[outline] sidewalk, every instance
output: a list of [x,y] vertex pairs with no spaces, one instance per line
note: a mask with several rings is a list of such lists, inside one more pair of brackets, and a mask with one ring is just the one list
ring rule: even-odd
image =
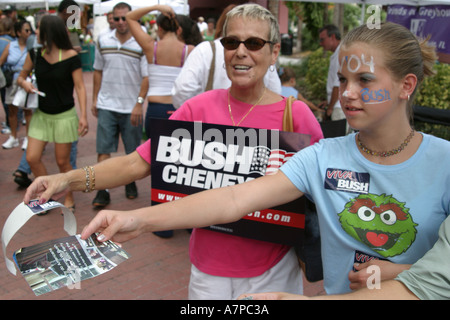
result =
[[[6,268],[2,253],[0,257],[0,300],[9,300],[27,299],[36,300],[117,300],[121,299],[136,300],[150,299],[155,300],[178,300],[187,299],[190,265],[188,253],[189,233],[184,230],[177,230],[172,239],[162,239],[152,234],[146,234],[123,244],[123,248],[130,254],[131,258],[106,274],[81,282],[81,289],[72,289],[64,288],[36,297],[21,275],[13,276]],[[14,250],[67,235],[63,229],[63,217],[55,210],[44,217],[35,216],[16,234],[7,247],[7,254],[10,259]],[[0,225],[2,229],[7,218],[14,208],[22,201],[25,190],[19,189],[13,181],[12,174],[18,165],[23,152],[19,147],[11,150],[0,149]],[[84,72],[83,75],[88,95],[88,104],[89,134],[79,140],[77,163],[78,168],[96,163],[95,141],[96,137],[96,119],[90,114],[90,105],[92,89],[92,72]],[[150,205],[150,182],[148,178],[137,182],[139,197],[131,201],[125,197],[124,187],[111,189],[111,203],[107,209],[128,210]],[[78,226],[78,233],[97,214],[91,204],[95,194],[78,193],[74,193]],[[49,144],[44,152],[43,160],[50,174],[59,172],[55,163],[53,145]],[[324,294],[322,282],[311,284],[305,281],[305,295]],[[26,129],[22,126],[19,132],[19,137],[24,137]],[[9,137],[0,134],[0,142],[3,143]],[[124,154],[122,144],[118,153],[112,156]],[[0,112],[0,121],[5,121],[4,112]]]

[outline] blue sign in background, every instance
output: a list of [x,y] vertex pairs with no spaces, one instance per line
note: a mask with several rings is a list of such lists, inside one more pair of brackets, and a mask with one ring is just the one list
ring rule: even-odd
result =
[[449,35],[450,25],[450,5],[438,5],[420,6],[390,5],[387,10],[387,21],[396,23],[404,26],[407,28],[420,39],[424,39],[430,36],[430,43],[436,46],[436,51],[441,53],[450,54],[450,39]]

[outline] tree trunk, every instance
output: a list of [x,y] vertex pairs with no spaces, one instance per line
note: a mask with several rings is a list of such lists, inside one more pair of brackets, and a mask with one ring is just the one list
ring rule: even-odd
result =
[[296,17],[298,18],[297,33],[297,37],[296,50],[297,52],[301,52],[302,48],[302,33],[303,21],[301,17]]
[[337,4],[337,2],[334,6],[333,15],[333,24],[337,26],[339,29],[342,36],[344,29],[344,4]]
[[328,11],[329,7],[328,3],[324,3],[323,18],[323,25],[327,25],[328,23]]
[[279,1],[277,0],[269,0],[268,3],[268,9],[278,20],[279,16]]

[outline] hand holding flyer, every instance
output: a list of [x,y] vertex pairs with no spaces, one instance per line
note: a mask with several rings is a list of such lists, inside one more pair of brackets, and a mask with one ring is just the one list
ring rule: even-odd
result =
[[108,241],[101,243],[96,240],[96,234],[83,241],[79,235],[75,235],[45,242],[35,245],[17,250],[14,254],[14,259],[20,271],[36,295],[40,295],[66,286],[70,289],[76,288],[81,289],[80,282],[100,275],[112,269],[122,262],[128,259],[129,255],[115,243]]
[[9,242],[15,234],[33,215],[59,207],[64,211],[64,229],[70,236],[19,249],[13,253],[14,260],[19,270],[37,296],[66,286],[70,288],[80,288],[79,282],[96,276],[105,273],[129,258],[128,254],[117,245],[109,240],[99,244],[94,235],[85,240],[81,239],[80,235],[76,235],[76,219],[72,212],[58,202],[52,201],[39,205],[37,200],[27,205],[23,202],[15,208],[8,218],[4,226],[2,234],[2,243],[5,260],[8,270],[16,276],[16,269],[14,263],[6,257],[6,248]]

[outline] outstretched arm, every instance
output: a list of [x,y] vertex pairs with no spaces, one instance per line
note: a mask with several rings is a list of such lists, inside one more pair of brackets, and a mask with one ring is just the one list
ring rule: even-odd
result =
[[[96,164],[93,166],[95,177],[95,188],[98,190],[125,185],[134,181],[150,175],[150,165],[136,152],[123,156],[111,158]],[[40,203],[45,203],[51,198],[56,199],[60,198],[69,191],[84,191],[86,188],[86,173],[84,169],[77,169],[64,173],[38,177],[28,188],[24,198],[24,203],[29,203],[31,199],[39,198]]]
[[232,186],[204,191],[175,201],[130,211],[117,211],[105,210],[100,212],[83,231],[81,238],[85,239],[95,232],[100,232],[99,241],[111,240],[119,242],[123,242],[131,239],[145,232],[164,230],[200,227],[237,221],[248,213],[276,206],[293,200],[303,195],[280,170],[277,174],[263,177],[244,183]]

